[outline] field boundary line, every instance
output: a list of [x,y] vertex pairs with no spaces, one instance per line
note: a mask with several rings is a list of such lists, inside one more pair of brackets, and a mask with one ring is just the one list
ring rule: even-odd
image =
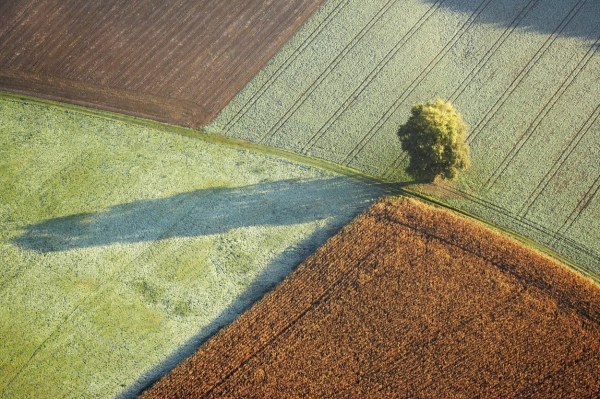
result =
[[[272,335],[250,355],[246,356],[240,363],[231,370],[216,384],[201,395],[204,397],[220,387],[225,382],[243,368],[252,358],[261,353],[270,345],[281,337],[307,314],[311,311],[318,309],[318,306],[324,303],[327,299],[331,297],[332,290],[347,281],[353,273],[353,269],[345,269],[337,279],[323,289],[323,291],[306,307],[299,312],[279,331]],[[363,255],[357,262],[362,263],[375,254],[371,252]],[[374,247],[375,250],[383,246],[383,243],[377,243]]]
[[223,131],[227,134],[250,109],[264,95],[267,90],[290,66],[299,56],[314,40],[348,4],[350,0],[341,0],[331,11],[317,26],[310,34],[286,59],[267,79],[250,98],[234,115],[224,126]]
[[[521,273],[513,269],[509,263],[494,260],[483,255],[459,242],[450,241],[446,236],[425,231],[420,230],[409,223],[395,219],[383,218],[376,216],[381,220],[385,220],[408,228],[420,233],[429,238],[434,239],[446,245],[460,249],[491,264],[502,272],[511,276],[527,286],[536,288],[546,293],[552,286],[547,283],[541,284],[537,279],[525,276]],[[586,319],[600,324],[600,313],[596,316],[574,305],[570,302],[566,301],[562,298],[556,298],[558,302],[562,303],[573,310]],[[523,246],[524,249],[532,250],[526,246]]]
[[555,29],[533,56],[521,70],[489,110],[485,114],[483,118],[479,121],[467,137],[467,141],[470,145],[486,127],[509,98],[534,68],[538,62],[545,54],[566,27],[574,18],[585,4],[588,0],[579,0],[567,14]]
[[514,159],[537,130],[546,116],[552,111],[554,107],[567,90],[569,89],[593,57],[597,49],[600,45],[600,36],[593,45],[575,67],[563,81],[558,89],[552,95],[529,125],[523,134],[520,136],[515,144],[505,156],[499,166],[485,182],[484,189],[488,190],[492,188],[498,180],[504,173]]
[[[557,238],[566,246],[574,250],[578,253],[600,263],[600,254],[584,245],[557,232],[526,218],[521,218],[504,208],[478,197],[455,188],[451,188],[444,186],[437,186],[448,192],[462,197],[471,202],[510,220],[523,227],[537,232],[541,234],[550,242],[553,238]],[[442,206],[445,206],[476,219],[491,224],[483,218],[441,202]],[[544,246],[541,242],[531,238],[527,238],[522,233],[516,234],[527,240],[528,245],[536,247],[536,244]],[[504,228],[494,223],[491,225],[498,228],[505,233],[511,234],[515,231],[509,228]],[[430,197],[424,196],[431,202],[436,202],[438,201]],[[566,258],[560,255],[560,259],[564,262]],[[556,252],[552,248],[551,251]]]
[[[378,186],[384,190],[390,195],[399,196],[409,196],[453,211],[479,221],[495,230],[499,231],[564,263],[572,268],[600,283],[600,274],[589,266],[582,266],[578,262],[543,243],[528,237],[512,228],[502,226],[466,210],[455,207],[443,201],[405,187],[400,183],[386,180],[352,168],[321,159],[279,148],[267,146],[243,140],[195,129],[113,112],[99,109],[85,107],[69,103],[64,103],[44,98],[38,98],[23,94],[9,92],[0,90],[0,101],[7,101],[33,104],[41,106],[49,106],[93,117],[120,123],[128,123],[145,128],[154,129],[167,133],[180,135],[201,140],[208,143],[223,145],[242,151],[252,151],[256,153],[280,158],[290,161],[325,170]],[[582,251],[573,246],[580,255],[584,258],[600,261],[600,255],[579,243],[578,247],[586,250]],[[523,222],[512,215],[508,218],[515,220],[519,224],[526,226],[532,221]],[[542,226],[536,227],[534,223],[530,228],[546,234]],[[441,188],[452,193],[447,187],[439,186]],[[470,198],[478,198],[470,194],[465,193]]]
[[[519,288],[503,303],[493,305],[488,313],[492,313],[499,308],[504,309],[531,287],[540,290],[547,295],[552,295],[559,303],[580,315],[585,319],[592,321],[597,321],[597,317],[586,310],[579,307],[559,292],[549,291],[549,284],[541,279],[534,276],[529,276],[515,269],[511,262],[499,261],[490,258],[481,252],[466,246],[460,242],[451,241],[444,235],[436,232],[432,233],[400,220],[377,214],[366,216],[381,223],[400,226],[427,239],[435,240],[449,247],[457,248],[488,263],[501,273],[514,279]],[[198,396],[205,397],[216,391],[227,381],[236,374],[243,370],[250,361],[279,339],[291,328],[295,325],[310,312],[316,310],[331,297],[331,290],[347,282],[356,274],[351,268],[340,271],[341,276],[323,289],[323,291],[305,307],[299,311],[277,331],[268,335],[268,339],[259,344],[232,367],[225,371],[224,375]],[[437,336],[426,342],[430,344],[445,336],[461,330],[461,328],[477,319],[479,315],[475,315],[457,324],[456,328],[449,332],[438,331]],[[369,263],[367,259],[380,255],[374,252],[383,245],[378,243],[369,251],[354,262],[358,264]],[[532,250],[526,246],[522,246],[522,250]],[[485,224],[481,227],[487,228]]]
[[378,74],[395,56],[399,51],[421,28],[425,23],[440,7],[445,0],[437,0],[429,8],[401,38],[369,73],[352,93],[344,101],[324,124],[320,127],[318,131],[314,133],[300,151],[303,154],[307,154],[316,143],[347,109],[364,91],[368,87]]
[[546,189],[550,182],[558,173],[563,165],[571,155],[591,129],[591,128],[600,116],[600,103],[583,124],[571,140],[566,148],[555,161],[542,180],[538,184],[536,188],[524,203],[519,212],[519,215],[525,217],[529,212],[531,208],[535,203],[541,194]]
[[288,150],[256,143],[241,139],[197,129],[167,123],[151,119],[94,108],[86,107],[78,104],[66,103],[51,99],[34,97],[26,94],[6,91],[0,89],[0,101],[5,101],[55,107],[66,111],[73,112],[118,123],[128,123],[145,128],[154,129],[164,132],[189,137],[213,144],[224,145],[239,150],[245,151],[249,150],[264,155],[277,157],[309,166],[323,169],[346,176],[372,181],[381,184],[386,184],[382,180],[355,169],[322,159],[309,156]]
[[[538,4],[540,0],[530,0],[528,4],[523,8],[511,22],[508,28],[506,28],[475,66],[467,75],[447,100],[451,102],[455,101],[454,95],[460,90],[464,91],[472,81],[475,76],[477,76],[499,49],[512,34],[517,27],[533,8]],[[391,164],[384,173],[384,178],[389,178],[393,173],[407,157],[407,154],[401,154]]]
[[500,207],[490,202],[469,194],[457,189],[454,191],[446,187],[446,190],[460,196],[467,198],[471,201],[477,203],[481,206],[513,221],[521,225],[536,231],[542,234],[548,239],[556,238],[567,245],[575,249],[579,252],[587,254],[590,257],[596,260],[600,261],[600,254],[599,254],[587,247],[567,237],[536,222],[526,218],[522,218],[509,211],[505,208]]
[[[130,111],[129,115],[136,118],[151,118],[160,123],[167,123],[168,118],[157,113],[155,108],[165,105],[181,110],[183,115],[179,123],[190,125],[199,116],[204,117],[210,113],[199,103],[166,96],[162,97],[149,94],[141,94],[136,91],[121,89],[104,88],[95,84],[79,80],[53,77],[47,74],[5,69],[0,71],[0,93],[13,93],[24,97],[37,98],[30,94],[24,83],[18,80],[33,82],[34,89],[39,96],[53,102],[62,104],[62,94],[69,90],[77,90],[79,96],[71,97],[69,101],[74,105],[89,108],[95,107],[101,110],[113,113],[125,112],[118,109],[113,103],[120,99],[127,99],[139,108],[135,111]],[[85,96],[91,93],[97,93],[98,101],[93,103]],[[49,90],[51,87],[54,91]]]
[[411,83],[405,89],[380,118],[352,150],[347,154],[342,163],[348,165],[359,155],[366,146],[381,129],[416,88],[439,63],[462,37],[473,25],[477,19],[489,5],[492,0],[483,0],[469,17],[454,34],[452,37]]
[[[440,200],[429,195],[396,185],[388,182],[388,195],[413,197],[434,205],[449,209],[455,212],[481,222],[486,225],[516,239],[524,244],[563,262],[581,273],[600,283],[600,276],[599,272],[587,266],[582,266],[572,260],[538,239],[531,238],[511,227],[500,225],[488,219]],[[529,219],[519,217],[505,208],[454,187],[439,185],[438,188],[446,191],[451,194],[459,196],[466,200],[509,220],[521,227],[539,233],[546,238],[558,237],[564,245],[589,260],[593,260],[600,264],[600,254],[583,244],[556,232]]]
[[381,19],[390,8],[397,3],[398,0],[388,0],[358,33],[334,58],[303,93],[296,100],[279,119],[258,141],[260,144],[271,140],[281,126],[285,125],[289,120],[314,92],[319,86],[346,57],[362,40]]

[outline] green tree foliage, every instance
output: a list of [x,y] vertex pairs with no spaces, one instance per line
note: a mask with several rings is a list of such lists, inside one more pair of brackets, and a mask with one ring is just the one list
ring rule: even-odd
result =
[[469,148],[465,141],[468,127],[461,116],[450,103],[439,100],[413,106],[409,120],[399,128],[398,133],[403,148],[409,155],[410,159],[407,171],[412,177],[418,180],[433,181],[437,175],[447,179],[452,179],[456,177],[459,170],[464,170],[470,165]]

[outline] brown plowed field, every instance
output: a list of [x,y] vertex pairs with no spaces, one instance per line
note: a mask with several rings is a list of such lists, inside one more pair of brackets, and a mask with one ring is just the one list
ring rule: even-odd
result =
[[600,383],[600,288],[564,266],[474,222],[412,200],[387,200],[375,205],[331,240],[292,274],[287,280],[141,396],[145,398],[356,397],[388,398],[409,397],[445,398],[452,397],[599,397]]
[[257,72],[317,8],[323,0],[233,0],[221,1],[199,0],[151,1],[134,0],[125,2],[116,0],[90,1],[66,0],[2,0],[0,4],[0,89],[14,91],[122,112],[188,126],[197,126],[208,123]]

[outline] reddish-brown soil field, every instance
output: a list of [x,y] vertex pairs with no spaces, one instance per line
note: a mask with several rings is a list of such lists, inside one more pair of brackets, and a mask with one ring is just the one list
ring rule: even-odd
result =
[[475,222],[412,200],[386,200],[375,205],[332,239],[278,287],[142,395],[146,398],[355,397],[389,398],[410,397],[444,398],[457,397],[498,397],[571,398],[600,397],[600,287],[564,266]]
[[323,0],[233,0],[221,1],[199,0],[151,1],[134,0],[130,1],[108,0],[96,1],[60,0],[2,0],[0,4],[0,89],[19,92],[122,112],[187,126],[197,126],[208,123],[255,74],[317,8]]

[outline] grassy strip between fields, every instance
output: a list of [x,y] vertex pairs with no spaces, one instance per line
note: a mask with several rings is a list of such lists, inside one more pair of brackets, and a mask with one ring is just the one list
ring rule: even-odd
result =
[[449,209],[485,224],[496,230],[515,238],[523,243],[564,263],[595,281],[600,282],[600,275],[580,265],[550,248],[539,243],[515,231],[499,225],[494,224],[478,216],[466,211],[452,206],[437,198],[412,190],[408,187],[399,185],[392,182],[383,180],[352,168],[321,159],[300,154],[279,148],[258,144],[244,140],[203,131],[117,113],[60,102],[4,91],[0,91],[0,99],[5,99],[45,105],[51,105],[61,109],[68,110],[95,117],[124,122],[203,140],[210,143],[221,144],[234,148],[253,151],[257,153],[274,156],[291,161],[322,169],[380,186],[390,195],[403,195],[419,199],[428,203]]

